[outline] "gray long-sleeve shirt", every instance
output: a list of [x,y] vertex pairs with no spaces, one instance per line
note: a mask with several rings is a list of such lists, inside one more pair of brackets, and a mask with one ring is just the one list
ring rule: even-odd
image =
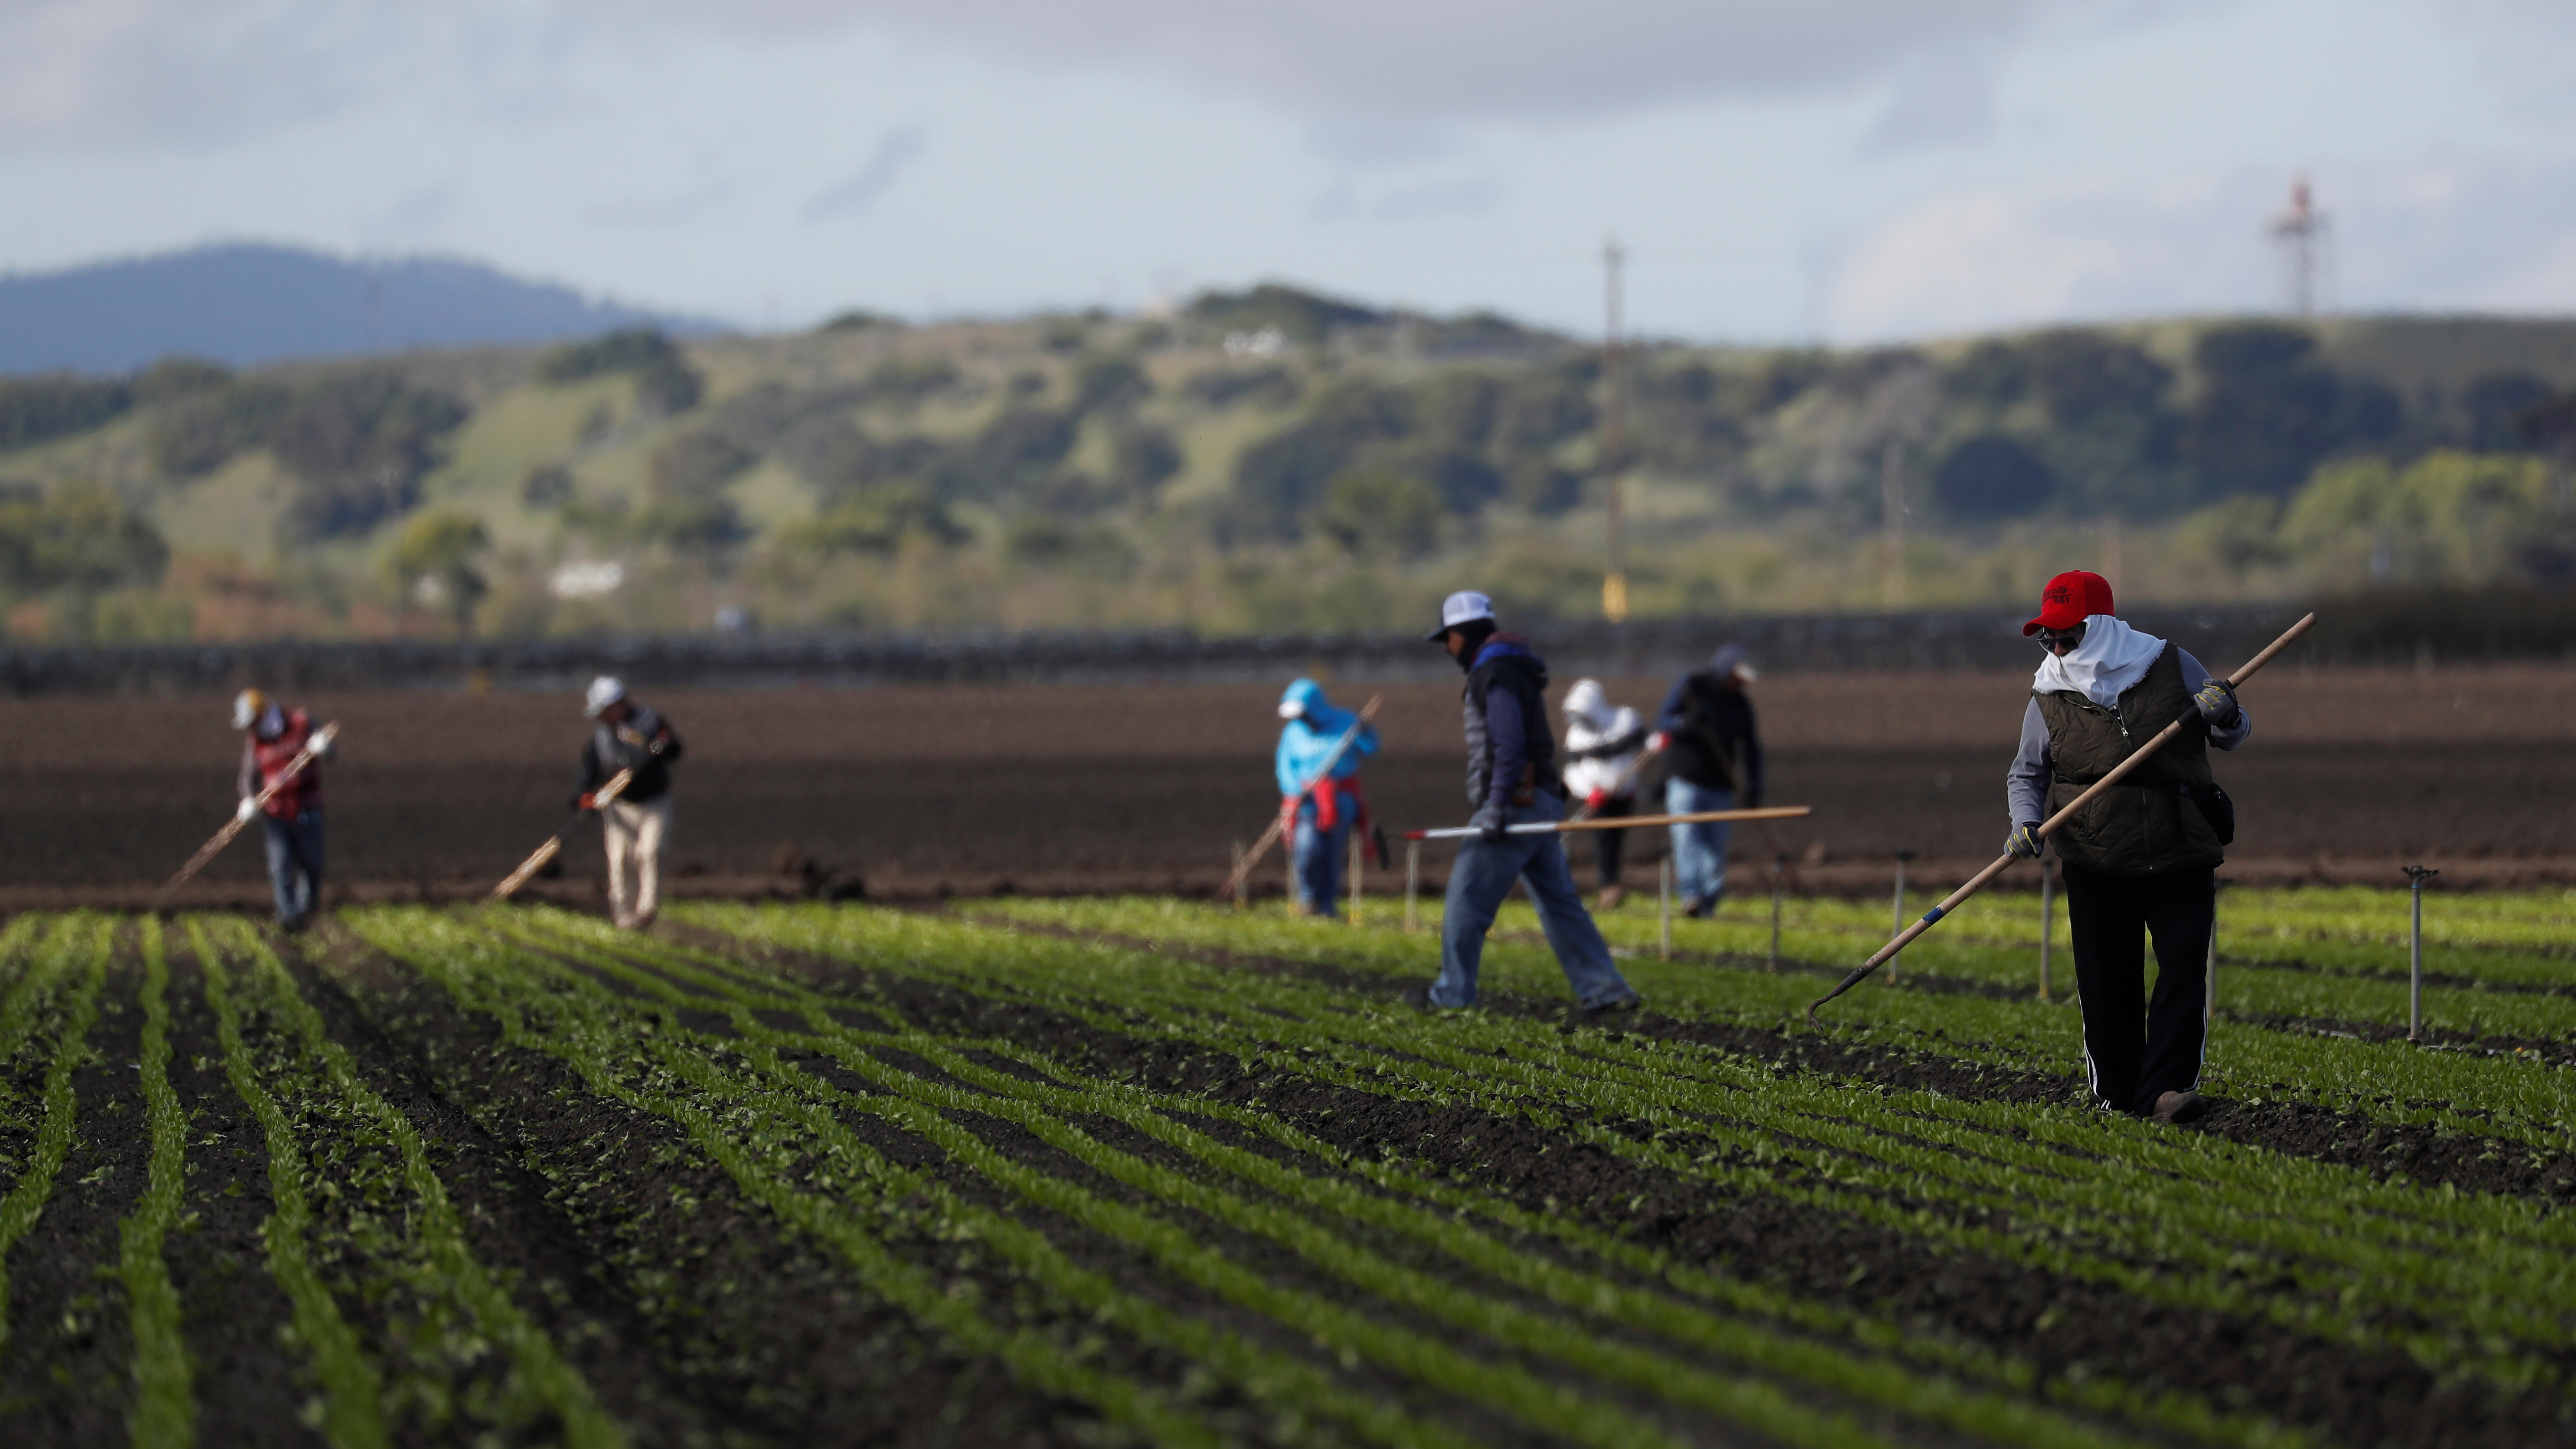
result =
[[[2048,788],[2054,765],[2049,753],[2047,727],[2035,696],[2027,704],[2017,753],[2006,779],[2011,826],[2046,820]],[[2218,749],[2232,751],[2249,738],[2252,719],[2239,700],[2239,722],[2227,729],[2211,728],[2208,741]],[[2195,693],[2210,682],[2211,676],[2193,654],[2178,650],[2178,664],[2186,691]]]

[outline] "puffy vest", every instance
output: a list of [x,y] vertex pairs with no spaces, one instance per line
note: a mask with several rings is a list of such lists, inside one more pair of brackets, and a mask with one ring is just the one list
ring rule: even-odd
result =
[[[1519,706],[1528,760],[1521,790],[1544,791],[1563,797],[1564,787],[1556,763],[1555,739],[1544,701],[1548,678],[1544,664],[1536,656],[1516,650],[1497,650],[1482,658],[1469,674],[1464,693],[1464,726],[1467,748],[1467,793],[1471,808],[1481,809],[1489,802],[1493,749],[1486,717],[1487,697],[1497,686],[1509,691]],[[1528,797],[1515,789],[1514,803],[1526,803]]]
[[[284,727],[274,740],[251,739],[246,745],[252,777],[258,789],[275,782],[311,739],[312,724],[305,710],[283,710]],[[279,820],[292,820],[303,812],[321,808],[322,798],[318,760],[284,783],[270,799],[263,813]]]
[[2177,648],[2169,642],[2139,682],[2119,696],[2117,710],[2106,710],[2075,690],[2034,694],[2048,729],[2052,773],[2048,803],[2052,816],[2175,719],[2189,717],[2183,731],[2049,837],[2063,860],[2106,874],[2141,876],[2216,867],[2224,858],[2218,836],[2189,792],[2213,783],[2207,752],[2207,731],[2183,682]]

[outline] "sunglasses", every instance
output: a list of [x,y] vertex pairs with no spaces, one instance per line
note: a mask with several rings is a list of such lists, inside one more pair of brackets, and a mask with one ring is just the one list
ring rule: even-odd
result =
[[2067,629],[2041,628],[2036,637],[2042,648],[2053,653],[2060,652],[2061,647],[2070,649],[2080,644],[2087,630],[2082,623]]

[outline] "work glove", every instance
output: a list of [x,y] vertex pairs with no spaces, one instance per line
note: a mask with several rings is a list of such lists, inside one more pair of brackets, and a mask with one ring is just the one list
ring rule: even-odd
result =
[[2007,852],[2016,859],[2036,859],[2042,854],[2043,840],[2039,833],[2039,822],[2022,822],[2008,836]]
[[2242,720],[2242,713],[2234,694],[2233,686],[2223,679],[2213,679],[2192,696],[2201,717],[2208,726],[2214,729],[2230,729]]
[[258,805],[255,798],[245,797],[238,802],[236,813],[236,822],[244,824],[248,823],[258,812]]
[[1670,735],[1666,732],[1658,731],[1651,736],[1648,742],[1648,746],[1652,751],[1661,752],[1669,748]]
[[1584,803],[1585,811],[1596,815],[1606,803],[1609,797],[1606,789],[1595,789],[1588,794]]
[[1498,845],[1508,842],[1507,824],[1501,811],[1490,805],[1472,815],[1468,825],[1478,831],[1478,838],[1486,843]]
[[596,795],[592,792],[579,792],[572,798],[571,807],[577,811],[590,811],[597,808]]

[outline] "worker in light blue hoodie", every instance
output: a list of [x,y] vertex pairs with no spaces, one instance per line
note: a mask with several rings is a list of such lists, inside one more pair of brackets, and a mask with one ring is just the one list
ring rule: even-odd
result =
[[[1358,779],[1362,758],[1375,753],[1380,743],[1374,725],[1360,724],[1355,713],[1330,704],[1320,684],[1300,677],[1288,687],[1277,709],[1283,723],[1274,767],[1282,798],[1282,815],[1291,823],[1298,892],[1295,907],[1300,914],[1328,917],[1336,914],[1342,864],[1354,828],[1366,839],[1371,828],[1367,802]],[[1382,865],[1386,854],[1382,837],[1375,846]]]

